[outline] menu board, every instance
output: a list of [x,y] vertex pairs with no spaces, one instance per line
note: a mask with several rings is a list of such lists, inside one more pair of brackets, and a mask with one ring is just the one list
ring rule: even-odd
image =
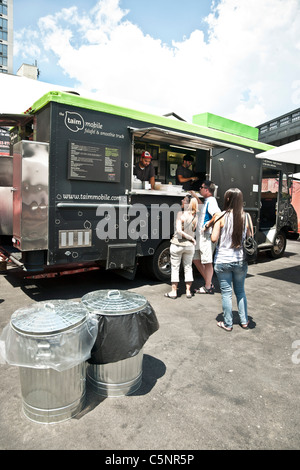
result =
[[91,181],[112,182],[120,182],[121,156],[121,149],[116,146],[94,143],[88,142],[70,141],[69,142],[68,169],[68,179]]

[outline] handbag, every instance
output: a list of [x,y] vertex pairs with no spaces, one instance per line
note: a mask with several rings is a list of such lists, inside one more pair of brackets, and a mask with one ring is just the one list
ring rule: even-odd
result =
[[[248,263],[256,260],[258,247],[257,248],[257,243],[254,238],[253,236],[253,232],[252,230],[252,234],[244,239],[243,244],[244,258]],[[248,213],[246,213],[246,217],[248,218]],[[249,218],[248,220],[249,226],[251,226],[249,222]]]

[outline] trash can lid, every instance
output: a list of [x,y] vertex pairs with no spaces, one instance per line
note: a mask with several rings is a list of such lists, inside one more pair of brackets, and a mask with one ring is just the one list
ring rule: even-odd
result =
[[86,320],[88,313],[87,311],[80,302],[54,300],[52,301],[42,302],[31,305],[31,306],[19,309],[13,314],[10,321],[12,328],[22,333],[27,334],[40,335],[53,334],[61,332],[77,326]]
[[82,299],[83,304],[91,311],[96,314],[111,315],[124,315],[138,312],[146,306],[148,302],[144,296],[138,294],[125,291],[113,290],[99,290],[86,294]]

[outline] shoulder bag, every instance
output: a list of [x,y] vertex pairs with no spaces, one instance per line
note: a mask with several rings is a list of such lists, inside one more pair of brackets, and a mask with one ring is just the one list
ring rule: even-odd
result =
[[[257,247],[257,243],[255,240],[253,234],[253,230],[251,234],[248,238],[246,234],[246,236],[243,242],[244,259],[248,262],[252,262],[256,260],[258,248]],[[249,217],[248,213],[246,213],[245,222],[245,226],[246,224],[246,218],[248,218],[249,227],[250,225],[251,227],[249,220],[248,216]]]

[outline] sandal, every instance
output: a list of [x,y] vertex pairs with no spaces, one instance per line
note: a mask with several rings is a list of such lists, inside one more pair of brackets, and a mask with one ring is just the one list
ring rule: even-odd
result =
[[175,295],[170,295],[169,293],[165,293],[164,296],[165,297],[172,299],[177,299],[177,295],[173,296]]
[[191,293],[187,293],[186,295],[186,299],[187,297],[188,299],[192,298],[192,294]]
[[201,286],[200,288],[195,290],[194,292],[198,294],[214,294],[214,288],[212,287],[211,286],[208,290],[205,286]]
[[225,330],[226,331],[232,331],[233,327],[228,327],[223,323],[225,322],[219,321],[221,322],[217,322],[217,326]]
[[245,330],[249,329],[249,327],[248,327],[250,322],[249,321],[245,324],[240,324],[241,328]]

